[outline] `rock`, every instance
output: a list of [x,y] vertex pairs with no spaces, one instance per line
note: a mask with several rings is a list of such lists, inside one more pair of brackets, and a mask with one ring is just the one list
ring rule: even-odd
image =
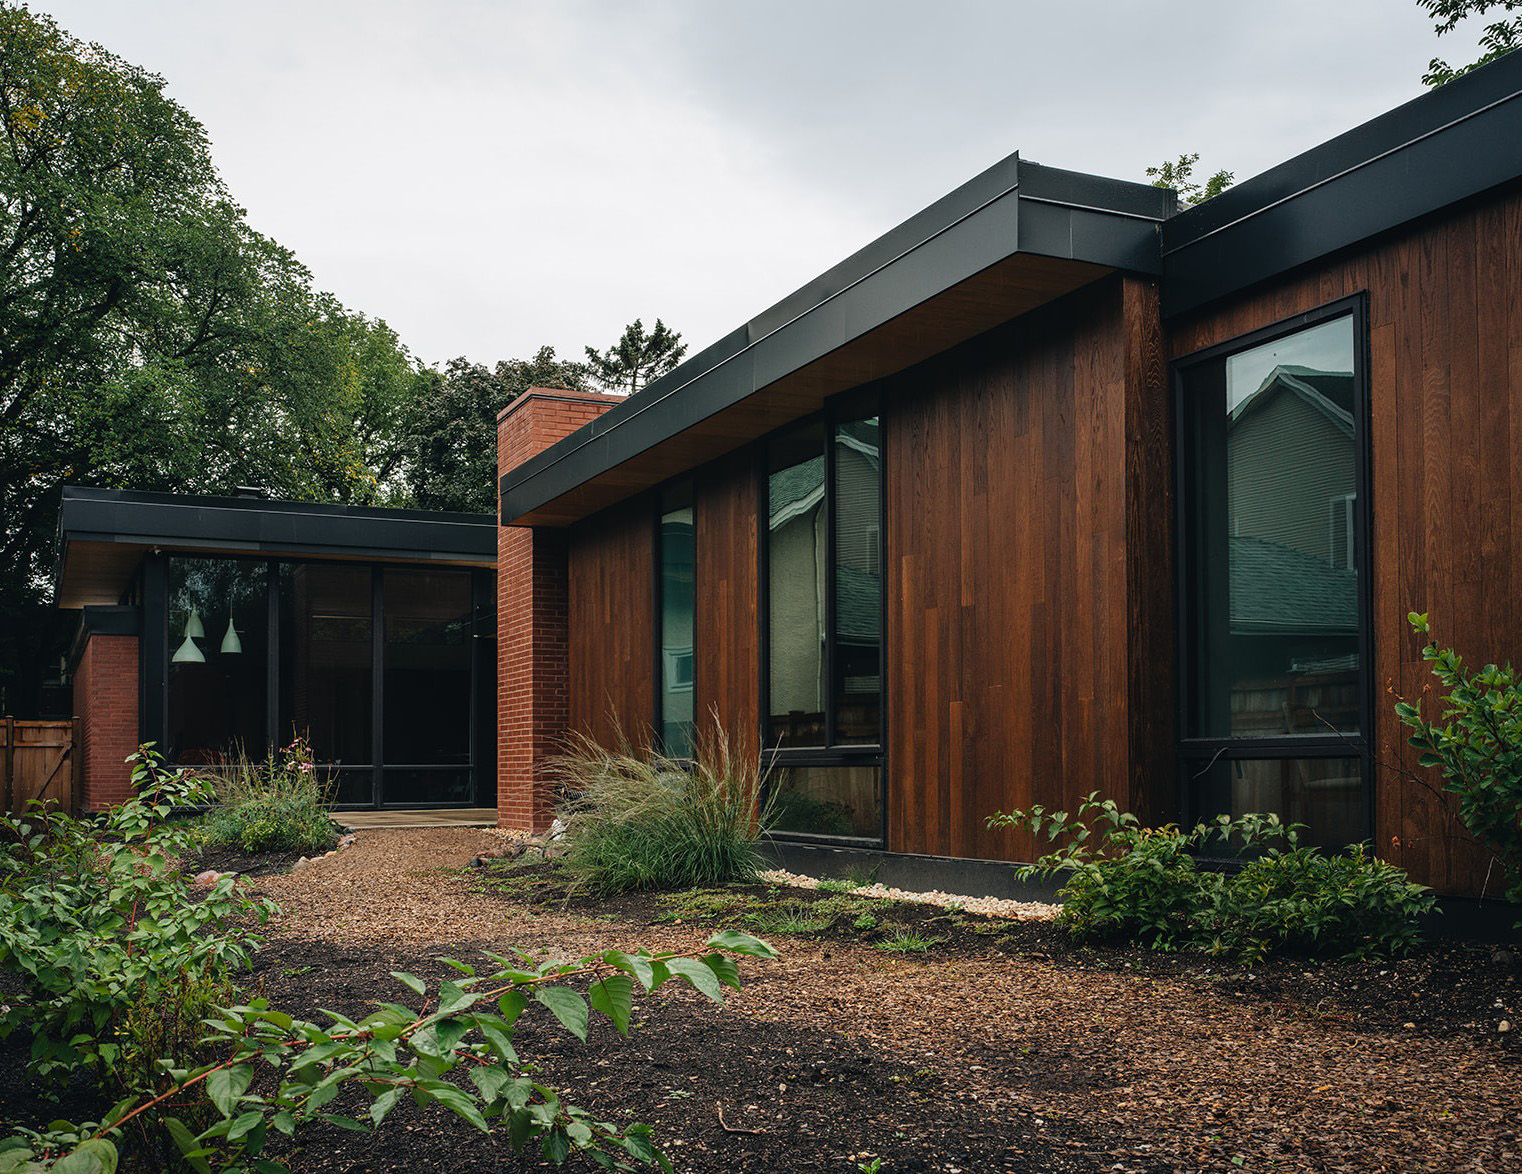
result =
[[1502,1034],[1510,1032],[1511,1028],[1511,1023],[1507,1020],[1504,1019],[1499,1022],[1497,1031]]
[[562,839],[565,835],[568,829],[566,823],[557,816],[551,824],[547,837],[551,841]]
[[292,867],[293,872],[302,870],[309,866],[310,862],[306,856],[301,856]]
[[193,880],[193,884],[197,887],[205,887],[214,885],[221,878],[221,874],[214,870],[206,870],[197,874]]
[[1517,955],[1511,950],[1504,946],[1497,946],[1492,953],[1492,962],[1497,965],[1509,967],[1515,965],[1517,961]]

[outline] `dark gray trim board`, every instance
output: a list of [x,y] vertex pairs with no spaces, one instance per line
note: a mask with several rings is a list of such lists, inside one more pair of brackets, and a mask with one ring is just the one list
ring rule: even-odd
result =
[[1163,263],[1162,306],[1164,317],[1175,316],[1522,177],[1522,53],[1515,53],[1425,94],[1168,220],[1161,230]]
[[1172,191],[1032,164],[1015,154],[979,175],[581,429],[501,477],[501,521],[507,525],[578,486],[712,416],[1004,260],[1021,254],[1152,274],[1159,272],[1157,224],[1177,206]]

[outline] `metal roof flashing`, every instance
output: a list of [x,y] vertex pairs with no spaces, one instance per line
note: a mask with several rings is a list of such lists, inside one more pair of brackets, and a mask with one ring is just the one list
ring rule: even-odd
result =
[[[534,511],[830,356],[842,353],[891,322],[986,274],[996,265],[1025,257],[1045,268],[1067,265],[1069,273],[1051,283],[1054,297],[1116,269],[1147,273],[1160,272],[1157,225],[1176,209],[1176,194],[1166,189],[1052,168],[1022,160],[1017,152],[957,188],[576,432],[501,477],[501,524],[547,522]],[[1012,316],[1034,307],[1029,281]],[[619,491],[625,497],[643,487],[638,476]],[[952,336],[940,350],[963,340]]]

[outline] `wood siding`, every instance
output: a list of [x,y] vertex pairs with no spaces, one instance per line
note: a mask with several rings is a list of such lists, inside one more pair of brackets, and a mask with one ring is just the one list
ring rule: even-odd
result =
[[[893,851],[1028,860],[1034,846],[1025,835],[987,831],[983,821],[996,810],[1039,803],[1070,808],[1092,789],[1143,808],[1172,805],[1171,747],[1172,667],[1168,412],[1154,291],[1148,283],[1116,277],[1091,287],[895,379],[886,416],[887,674],[889,717],[888,848]],[[1154,803],[1159,783],[1168,800]]]
[[572,732],[588,734],[606,746],[615,744],[620,730],[633,743],[643,746],[651,741],[654,710],[654,589],[655,517],[651,500],[644,495],[592,517],[571,530],[568,542],[568,608],[569,727]]
[[759,450],[753,450],[701,470],[695,483],[696,585],[695,683],[699,726],[706,724],[713,710],[728,733],[753,743],[759,738],[759,659],[758,592]]
[[[1522,631],[1516,604],[1522,550],[1522,411],[1522,267],[1516,243],[1522,239],[1522,195],[1515,190],[1434,219],[1398,237],[1302,270],[1219,306],[1168,324],[1168,348],[1175,359],[1352,294],[1368,292],[1370,340],[1375,721],[1375,844],[1380,853],[1407,868],[1416,879],[1445,892],[1478,893],[1483,885],[1490,855],[1471,843],[1437,791],[1441,779],[1419,768],[1392,711],[1393,693],[1416,699],[1432,679],[1404,617],[1409,610],[1428,611],[1438,640],[1456,646],[1471,663],[1522,661]],[[1489,892],[1500,890],[1499,876],[1490,877]]]

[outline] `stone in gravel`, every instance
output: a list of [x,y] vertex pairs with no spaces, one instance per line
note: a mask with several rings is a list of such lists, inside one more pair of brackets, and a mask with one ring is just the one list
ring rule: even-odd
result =
[[221,874],[214,870],[206,870],[197,874],[193,880],[193,884],[198,887],[204,887],[213,885],[220,879]]
[[310,861],[306,856],[301,856],[292,867],[293,872],[302,870],[309,866]]

